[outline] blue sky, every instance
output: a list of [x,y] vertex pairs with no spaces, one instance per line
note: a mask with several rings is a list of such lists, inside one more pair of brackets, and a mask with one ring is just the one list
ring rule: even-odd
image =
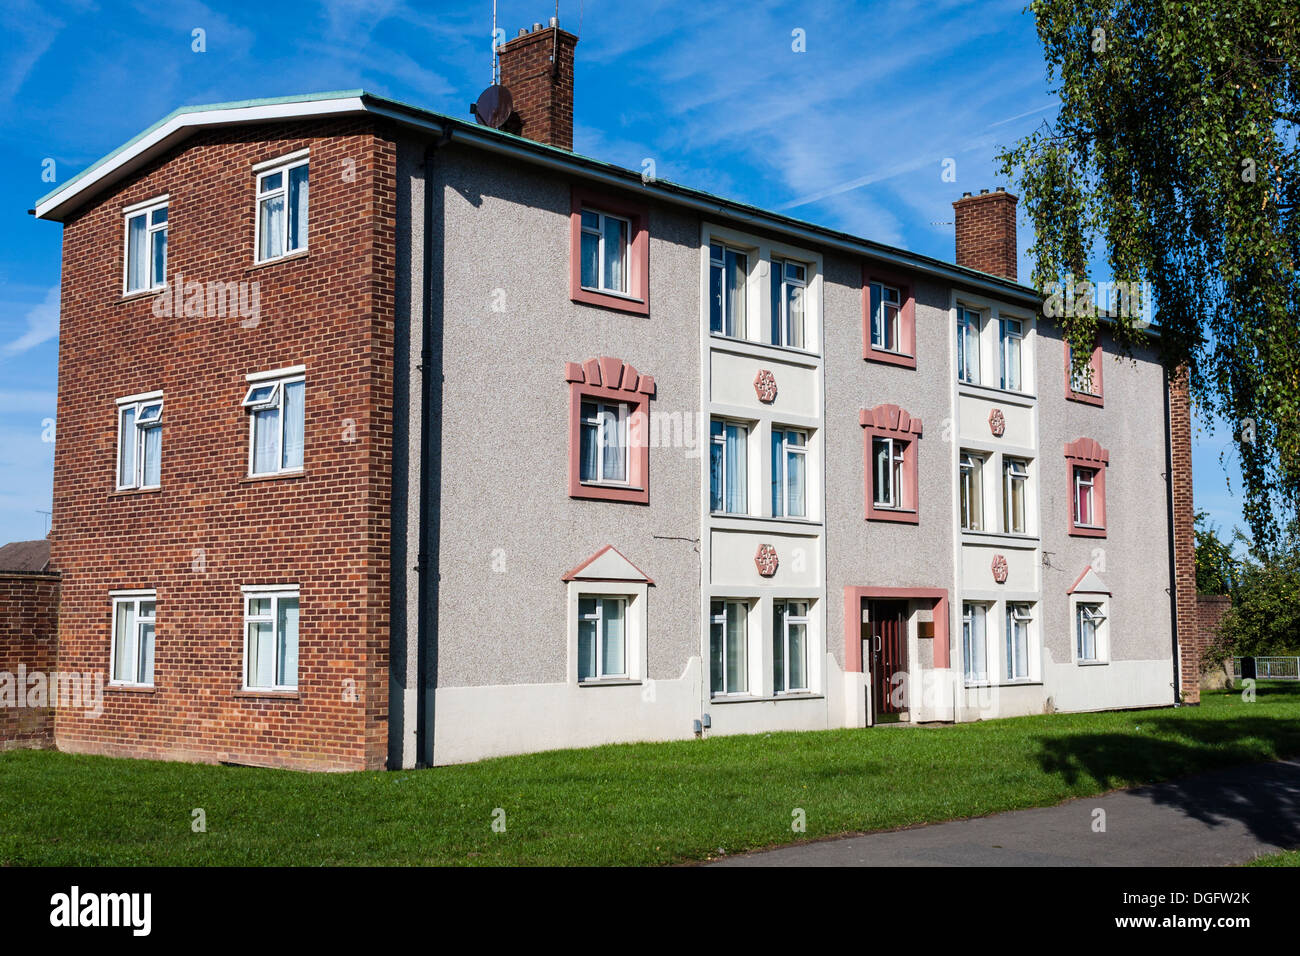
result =
[[[1055,113],[1033,24],[1021,0],[836,3],[563,0],[560,24],[577,34],[575,150],[637,170],[648,157],[665,178],[950,261],[953,255],[952,202],[961,192],[1006,184],[995,176],[994,153]],[[107,3],[9,0],[0,14],[0,106],[5,116],[0,146],[0,453],[0,542],[41,536],[49,508],[53,451],[47,420],[55,417],[60,226],[27,217],[34,200],[54,187],[41,176],[53,159],[57,185],[179,106],[356,87],[468,119],[468,105],[491,79],[491,0],[427,3],[375,0],[255,3]],[[1238,469],[1218,462],[1231,440],[1222,427],[1195,438],[1196,502],[1225,530],[1241,522]],[[507,34],[554,14],[553,0],[500,0],[497,21]],[[1028,230],[1021,225],[1021,273],[1027,275]],[[955,160],[956,183],[941,179],[944,159]],[[206,52],[191,50],[194,29],[205,31]],[[794,30],[805,31],[806,52],[792,51]]]

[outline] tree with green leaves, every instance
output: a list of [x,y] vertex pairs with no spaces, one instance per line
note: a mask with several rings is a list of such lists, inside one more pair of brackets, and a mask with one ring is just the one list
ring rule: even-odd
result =
[[[1033,282],[1041,291],[1101,279],[1088,270],[1095,249],[1121,288],[1151,289],[1162,360],[1171,371],[1186,367],[1195,404],[1232,425],[1245,485],[1243,510],[1255,541],[1267,549],[1300,512],[1300,223],[1296,207],[1300,190],[1300,7],[1294,0],[1129,0],[1032,0],[1030,5],[1061,106],[1057,119],[1001,153],[1002,173],[1015,180],[1035,233]],[[1084,375],[1100,317],[1087,308],[1068,308],[1060,320],[1075,357],[1075,373]],[[1130,353],[1149,331],[1143,309],[1118,307],[1107,321],[1120,350]]]
[[1238,573],[1238,563],[1229,544],[1219,538],[1217,527],[1209,523],[1207,514],[1199,511],[1195,517],[1195,564],[1197,591],[1202,594],[1231,595],[1235,592]]

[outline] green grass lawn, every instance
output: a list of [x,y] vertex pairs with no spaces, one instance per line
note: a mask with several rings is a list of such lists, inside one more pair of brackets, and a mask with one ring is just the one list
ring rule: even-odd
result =
[[[774,734],[552,752],[421,771],[324,774],[114,759],[28,751],[0,753],[0,864],[191,865],[320,864],[653,864],[692,860],[806,839],[1026,808],[1215,768],[1300,754],[1300,687],[1262,685],[1257,702],[1222,693],[1205,696],[1199,708],[1028,717],[932,729],[876,729]],[[205,810],[207,833],[191,830],[192,809]],[[806,834],[791,832],[794,809],[806,813]],[[505,833],[492,830],[495,808],[505,810]]]
[[1260,857],[1244,865],[1254,867],[1300,867],[1300,850],[1291,850],[1276,854]]

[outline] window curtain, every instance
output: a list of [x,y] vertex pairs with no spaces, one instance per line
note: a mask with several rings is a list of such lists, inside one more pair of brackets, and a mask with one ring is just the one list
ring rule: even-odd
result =
[[726,334],[743,336],[745,329],[746,301],[747,256],[727,249],[726,254],[726,265],[728,281],[728,309]]
[[141,214],[128,220],[128,291],[135,291],[149,288],[149,267],[147,215]]
[[784,432],[774,428],[771,434],[771,495],[772,515],[781,516],[785,514],[784,501]]
[[624,602],[617,600],[605,600],[603,604],[604,632],[602,640],[603,676],[621,676],[626,673],[625,662],[625,627]]
[[786,287],[787,300],[786,309],[788,328],[787,346],[797,348],[804,348],[804,291],[802,287],[789,283]]
[[965,671],[968,680],[981,682],[987,680],[986,662],[987,658],[985,639],[985,617],[981,608],[974,607],[970,609],[968,618],[963,622],[964,627]]
[[892,504],[893,494],[890,484],[890,478],[891,474],[889,464],[891,455],[890,442],[885,439],[873,439],[873,454],[875,466],[875,479],[873,493],[874,504],[887,506]]
[[789,669],[788,690],[800,690],[807,688],[806,667],[806,633],[807,625],[802,622],[789,622],[788,627],[789,659]]
[[746,616],[742,604],[728,604],[726,617],[727,637],[727,691],[737,693],[747,691]]
[[720,694],[725,692],[724,661],[725,621],[719,619],[723,614],[723,606],[720,601],[711,604],[710,663],[710,686],[712,694]]
[[152,280],[154,285],[161,286],[166,282],[167,232],[165,228],[157,231],[153,234],[152,251],[152,267],[153,271]]
[[585,288],[599,288],[599,251],[600,235],[585,230],[590,220],[591,228],[595,228],[599,218],[594,213],[582,212],[583,231],[581,233],[581,247],[580,251],[581,263],[581,285]]
[[276,257],[283,254],[284,195],[282,193],[260,201],[260,236],[261,242],[260,257],[264,259]]
[[304,430],[304,381],[283,385],[283,420],[284,424],[283,447],[283,468],[302,468],[303,460]]
[[725,469],[727,482],[725,510],[729,513],[744,514],[747,510],[747,432],[739,426],[728,425],[726,431],[725,448],[726,460]]
[[785,663],[786,640],[785,631],[785,616],[786,606],[784,602],[776,601],[773,606],[773,663],[774,689],[778,692],[786,690]]
[[805,471],[806,457],[803,453],[787,451],[788,500],[788,515],[795,517],[806,517],[805,489]]
[[141,438],[144,446],[141,484],[145,486],[154,486],[160,484],[161,426],[156,426],[141,430]]
[[623,444],[623,430],[621,426],[619,411],[617,407],[600,407],[600,416],[603,450],[603,479],[621,481],[626,480],[625,460]]
[[625,267],[627,236],[627,222],[607,216],[604,221],[605,265],[604,288],[620,292],[626,292]]
[[308,211],[308,165],[304,164],[291,169],[289,176],[289,210],[288,251],[307,247]]
[[278,685],[297,688],[299,617],[299,600],[295,598],[281,598],[278,602],[278,632],[279,636],[278,659]]
[[280,419],[280,408],[269,408],[254,411],[254,472],[259,474],[276,472],[278,466]]
[[132,630],[134,626],[134,606],[128,602],[116,603],[115,614],[114,641],[114,664],[112,677],[113,681],[128,681],[132,679],[132,672],[134,665],[130,643]]
[[139,646],[137,650],[139,665],[139,682],[152,685],[154,676],[154,649],[155,625],[152,621],[147,623],[141,622],[139,626]]
[[1019,390],[1021,386],[1020,380],[1021,362],[1021,341],[1020,337],[1008,334],[1005,322],[1003,327],[1004,339],[1004,363],[1002,387],[1011,390]]
[[268,688],[274,686],[275,668],[274,623],[270,621],[248,623],[248,669],[247,682],[249,687]]
[[120,421],[119,470],[119,486],[130,486],[135,484],[136,433],[135,422],[136,411],[131,407],[122,411]]

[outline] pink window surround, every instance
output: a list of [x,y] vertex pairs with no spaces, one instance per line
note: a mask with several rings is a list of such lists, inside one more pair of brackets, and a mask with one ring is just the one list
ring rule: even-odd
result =
[[[895,404],[881,404],[872,409],[861,409],[860,422],[864,429],[865,519],[869,521],[883,521],[915,524],[919,523],[919,472],[918,466],[919,440],[922,434],[922,422]],[[878,507],[874,501],[874,489],[875,473],[873,457],[873,441],[875,437],[892,438],[903,443],[902,488],[904,507],[898,509]]]
[[[570,296],[573,301],[639,315],[649,315],[648,281],[649,265],[648,209],[613,195],[573,186],[571,201],[570,244]],[[629,220],[629,296],[582,288],[581,281],[581,213],[584,208],[612,214]]]
[[1065,399],[1097,406],[1103,406],[1102,369],[1102,348],[1099,340],[1094,347],[1090,362],[1092,380],[1093,394],[1074,391],[1072,386],[1071,348],[1068,339],[1064,344],[1065,370]]
[[933,648],[933,668],[942,669],[950,668],[949,603],[948,590],[940,588],[859,587],[848,586],[844,588],[845,671],[861,673],[863,669],[861,646],[862,606],[865,599],[929,601],[932,605],[934,629]]
[[[566,363],[565,377],[569,385],[569,496],[574,498],[647,504],[649,499],[649,401],[655,390],[654,377],[641,374],[632,366],[617,358],[599,357],[580,363]],[[581,481],[581,406],[584,399],[628,404],[628,482],[625,486],[600,484]]]
[[[1107,451],[1095,440],[1088,438],[1081,438],[1065,445],[1065,457],[1067,462],[1068,514],[1068,534],[1077,537],[1106,537],[1105,479],[1109,460]],[[1075,481],[1076,471],[1082,467],[1096,472],[1093,479],[1093,507],[1095,515],[1095,526],[1081,526],[1076,521]]]
[[[864,264],[862,276],[862,322],[863,356],[865,360],[913,369],[917,369],[915,305],[912,283],[901,275]],[[871,340],[871,312],[870,287],[873,282],[898,288],[900,298],[899,321],[899,352],[893,352],[874,347]]]

